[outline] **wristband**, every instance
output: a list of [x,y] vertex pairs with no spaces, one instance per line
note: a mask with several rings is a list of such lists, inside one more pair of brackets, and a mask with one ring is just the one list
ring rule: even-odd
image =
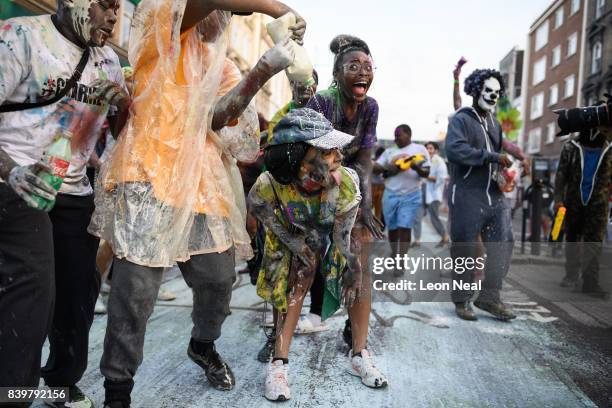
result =
[[454,79],[453,83],[454,81],[454,84],[458,85],[459,84],[459,80],[458,79]]

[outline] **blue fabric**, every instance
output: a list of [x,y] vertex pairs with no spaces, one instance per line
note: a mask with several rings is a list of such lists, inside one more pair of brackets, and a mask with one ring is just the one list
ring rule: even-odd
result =
[[594,178],[599,160],[602,152],[601,148],[596,149],[594,148],[586,148],[585,146],[584,150],[584,164],[582,177],[581,190],[582,199],[583,203],[587,203],[593,187]]
[[414,227],[418,209],[419,210],[423,204],[422,194],[420,189],[406,194],[397,194],[387,190],[383,193],[383,211],[384,217],[388,230],[395,230],[399,228],[410,229]]

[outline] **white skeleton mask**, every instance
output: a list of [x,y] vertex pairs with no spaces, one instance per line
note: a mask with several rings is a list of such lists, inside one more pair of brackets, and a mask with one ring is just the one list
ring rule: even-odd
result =
[[480,108],[487,112],[492,111],[495,107],[499,98],[501,90],[501,86],[499,82],[496,78],[492,77],[486,79],[483,85],[483,88],[478,100],[478,104]]

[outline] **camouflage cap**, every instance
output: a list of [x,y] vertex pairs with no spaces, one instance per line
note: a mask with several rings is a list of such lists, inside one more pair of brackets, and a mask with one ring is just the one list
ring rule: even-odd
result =
[[346,133],[335,130],[330,122],[321,114],[309,108],[300,108],[288,112],[278,123],[274,128],[273,137],[269,144],[271,146],[291,143],[304,142],[314,147],[326,150],[342,148],[353,140],[353,136]]

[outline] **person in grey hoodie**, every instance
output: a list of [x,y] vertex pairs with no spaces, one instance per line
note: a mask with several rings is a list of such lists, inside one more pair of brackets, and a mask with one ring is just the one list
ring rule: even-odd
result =
[[[454,262],[452,299],[459,317],[466,320],[478,320],[470,304],[475,289],[480,289],[480,294],[474,305],[501,320],[507,321],[517,317],[501,302],[500,293],[503,279],[508,271],[512,249],[512,240],[510,210],[505,203],[503,194],[495,181],[501,169],[510,166],[511,162],[507,155],[501,153],[503,137],[501,126],[493,115],[493,111],[505,88],[501,75],[497,70],[477,69],[465,80],[464,91],[473,98],[472,106],[459,109],[450,121],[446,139],[446,151],[450,166],[450,185],[449,204],[451,223],[451,256]],[[474,283],[474,263],[478,264],[477,240],[481,234],[486,250],[485,277],[481,287]]]

